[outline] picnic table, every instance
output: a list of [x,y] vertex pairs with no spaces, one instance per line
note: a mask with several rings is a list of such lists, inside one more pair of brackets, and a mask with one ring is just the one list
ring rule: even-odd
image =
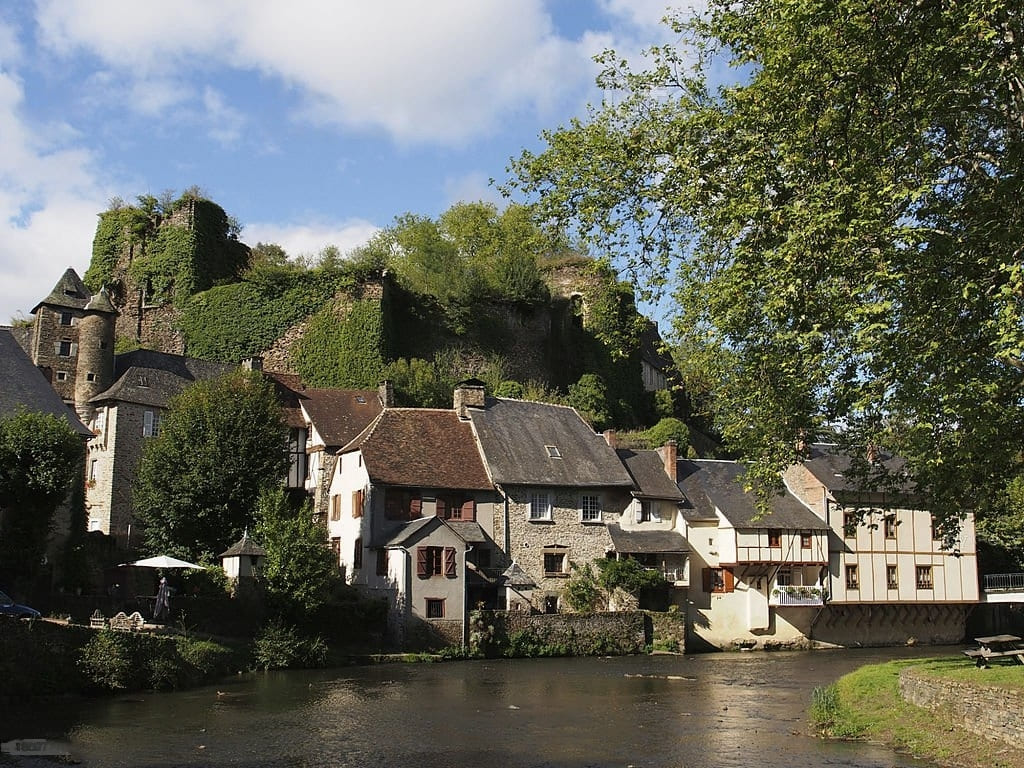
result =
[[979,648],[966,650],[963,653],[970,658],[974,659],[977,667],[982,668],[988,666],[988,661],[993,658],[1012,657],[1019,663],[1024,664],[1024,645],[1020,637],[1007,634],[1002,634],[991,636],[974,638],[979,645]]

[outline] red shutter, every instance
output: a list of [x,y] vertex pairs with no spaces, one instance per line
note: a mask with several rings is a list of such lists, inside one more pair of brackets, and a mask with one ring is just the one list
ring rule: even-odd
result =
[[724,582],[723,592],[734,592],[734,576],[731,568],[723,568],[723,584]]
[[463,502],[461,513],[461,519],[465,521],[475,521],[475,502],[472,498]]
[[445,518],[446,504],[445,499],[441,497],[437,497],[436,502],[436,516],[440,518]]
[[422,501],[419,497],[414,497],[409,500],[408,508],[409,512],[408,519],[412,520],[421,517]]
[[363,507],[364,499],[362,490],[357,490],[352,493],[352,518],[358,518],[363,516]]
[[428,568],[428,548],[423,546],[416,547],[417,571],[417,576],[420,578],[429,578],[430,574]]
[[713,581],[712,580],[712,569],[708,568],[702,568],[702,577],[703,591],[709,594],[712,590]]
[[444,575],[448,578],[457,578],[457,568],[456,549],[452,547],[444,547]]

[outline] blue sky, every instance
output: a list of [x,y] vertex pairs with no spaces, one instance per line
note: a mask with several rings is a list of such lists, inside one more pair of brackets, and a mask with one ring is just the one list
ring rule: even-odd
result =
[[592,56],[610,46],[636,62],[642,49],[671,33],[659,23],[668,0],[288,0],[177,0],[173,3],[124,0],[10,0],[0,5],[0,325],[34,307],[69,265],[83,274],[89,261],[97,216],[115,195],[127,200],[196,185],[242,223],[245,243],[278,242],[291,254],[314,253],[330,243],[347,252],[404,212],[435,216],[460,200],[501,200],[487,180],[504,178],[508,158],[539,145],[540,130],[558,127],[599,99]]

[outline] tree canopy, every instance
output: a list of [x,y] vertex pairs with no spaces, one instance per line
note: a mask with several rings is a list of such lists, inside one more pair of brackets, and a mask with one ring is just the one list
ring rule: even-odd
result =
[[0,420],[0,561],[14,572],[30,579],[37,571],[45,549],[56,509],[67,500],[75,480],[83,477],[84,443],[65,421],[53,415],[23,410]]
[[242,536],[244,529],[253,526],[257,499],[263,488],[280,484],[287,468],[286,431],[273,389],[261,375],[240,369],[219,378],[197,382],[172,400],[160,423],[160,434],[148,441],[140,463],[133,498],[138,517],[144,524],[146,548],[149,553],[173,555],[192,560],[214,557]]
[[600,82],[610,97],[586,119],[545,134],[546,149],[513,160],[516,186],[538,201],[541,219],[569,227],[647,274],[647,287],[658,288],[667,266],[675,266],[676,331],[716,382],[714,416],[727,443],[752,461],[752,476],[767,483],[813,439],[833,439],[859,454],[876,444],[904,456],[921,494],[952,532],[964,509],[983,509],[1019,470],[1024,374],[1024,200],[1021,171],[1024,148],[1024,81],[1021,74],[1024,9],[1009,0],[891,3],[862,0],[713,0],[704,16],[669,18],[680,43],[651,49],[644,69],[634,69],[612,51],[604,54]]

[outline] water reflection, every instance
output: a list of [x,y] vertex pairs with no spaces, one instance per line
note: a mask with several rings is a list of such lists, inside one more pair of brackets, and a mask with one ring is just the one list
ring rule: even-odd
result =
[[177,694],[145,695],[23,709],[0,722],[0,737],[28,736],[69,737],[74,754],[88,766],[396,766],[422,768],[477,765],[492,768],[684,767],[690,768],[854,766],[864,768],[925,765],[872,745],[824,742],[806,734],[806,710],[811,690],[864,663],[925,651],[867,651],[481,662],[378,666],[321,672],[271,673],[240,677],[211,688]]

